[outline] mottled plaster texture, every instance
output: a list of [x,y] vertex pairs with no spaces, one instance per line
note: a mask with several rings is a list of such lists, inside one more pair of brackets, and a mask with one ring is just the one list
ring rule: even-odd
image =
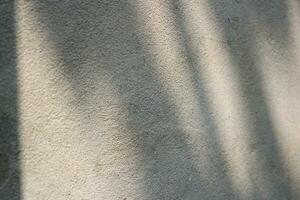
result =
[[300,1],[293,0],[87,0],[0,0],[0,200],[295,200],[300,199],[300,84]]

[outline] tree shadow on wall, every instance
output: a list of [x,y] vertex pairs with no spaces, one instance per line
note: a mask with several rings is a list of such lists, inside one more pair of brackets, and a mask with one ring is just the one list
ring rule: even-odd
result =
[[[176,22],[177,32],[180,37],[181,52],[185,58],[188,65],[198,103],[196,110],[203,116],[203,121],[207,125],[204,133],[199,130],[199,134],[205,135],[208,153],[213,159],[209,160],[211,168],[204,173],[196,166],[191,149],[185,137],[186,131],[180,126],[180,122],[172,96],[168,92],[160,77],[159,66],[145,46],[146,40],[143,31],[136,26],[138,20],[134,6],[128,1],[108,1],[35,1],[35,10],[42,22],[46,24],[46,30],[51,41],[55,46],[58,56],[63,64],[61,69],[77,94],[81,104],[79,109],[84,110],[88,102],[81,100],[86,94],[91,92],[87,88],[102,87],[95,81],[90,81],[90,73],[95,73],[102,77],[104,73],[109,79],[116,90],[120,101],[127,114],[127,127],[130,131],[129,139],[135,142],[144,173],[145,195],[147,199],[235,199],[236,197],[232,190],[230,181],[226,174],[226,163],[223,158],[218,136],[219,132],[215,123],[210,114],[212,110],[201,73],[198,69],[201,65],[197,53],[192,47],[179,0],[171,1]],[[256,160],[249,158],[252,163],[251,171],[253,184],[257,186],[252,199],[292,199],[291,187],[283,168],[272,122],[263,88],[260,72],[260,66],[255,55],[254,36],[247,25],[243,25],[243,20],[232,14],[241,15],[248,12],[250,16],[255,16],[265,24],[272,24],[268,27],[273,33],[272,37],[278,38],[282,41],[288,37],[287,33],[280,30],[288,30],[288,24],[277,16],[286,16],[286,7],[282,1],[274,0],[257,5],[261,1],[251,1],[250,6],[241,6],[244,2],[237,0],[233,1],[211,2],[211,6],[214,10],[224,37],[228,40],[228,50],[237,76],[248,117],[247,121],[250,125],[253,134],[248,142],[256,156]],[[260,187],[261,182],[268,184]],[[282,48],[285,43],[278,43]],[[269,8],[273,12],[266,12]],[[89,66],[88,70],[84,69]]]
[[14,1],[5,1],[0,3],[0,199],[7,200],[17,200],[21,199],[21,185],[19,152],[18,116],[17,99],[17,83],[16,60],[15,28],[14,11]]
[[[143,31],[136,27],[138,18],[133,5],[126,1],[90,1],[86,3],[81,1],[47,2],[36,1],[34,11],[38,13],[40,21],[46,24],[46,30],[51,41],[55,46],[58,56],[63,64],[61,69],[80,99],[88,92],[86,88],[102,87],[92,80],[84,81],[90,78],[89,73],[82,73],[88,65],[89,71],[109,78],[116,90],[120,101],[127,114],[127,127],[131,134],[125,133],[135,143],[144,174],[145,199],[235,199],[229,179],[226,175],[226,169],[225,162],[222,157],[216,135],[218,131],[209,115],[209,108],[201,80],[192,75],[196,93],[201,93],[199,100],[199,111],[205,120],[207,127],[206,131],[198,130],[199,134],[203,134],[208,139],[204,142],[209,151],[197,156],[204,158],[207,153],[208,157],[212,158],[205,172],[198,169],[195,164],[191,149],[185,137],[186,133],[180,126],[180,120],[177,115],[174,99],[169,93],[159,76],[159,65],[155,62],[145,46],[146,40],[143,35]],[[182,46],[185,55],[191,67],[191,71],[196,70],[193,65],[198,65],[190,55],[192,50],[187,46]],[[83,111],[87,102],[82,101],[79,106]],[[185,25],[178,21],[179,27]],[[183,32],[184,26],[177,31]]]
[[222,2],[214,0],[209,2],[221,31],[228,44],[228,49],[233,69],[236,75],[239,86],[244,109],[247,113],[247,119],[244,119],[250,127],[248,141],[252,154],[247,157],[250,163],[250,175],[252,183],[254,187],[252,194],[253,199],[298,199],[293,193],[291,183],[288,176],[288,172],[284,168],[283,162],[276,137],[278,133],[275,130],[270,110],[266,96],[261,72],[264,67],[258,62],[262,59],[258,53],[259,46],[256,42],[259,37],[258,32],[254,30],[258,26],[263,27],[260,34],[264,33],[263,41],[275,48],[283,54],[289,46],[289,25],[287,17],[287,9],[286,1],[282,0],[260,1],[227,0]]

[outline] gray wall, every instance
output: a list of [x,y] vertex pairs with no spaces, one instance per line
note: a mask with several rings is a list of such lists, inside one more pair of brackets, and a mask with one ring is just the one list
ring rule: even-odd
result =
[[83,200],[97,199],[118,200],[174,200],[232,200],[236,199],[255,200],[285,200],[300,199],[300,133],[300,83],[300,62],[299,13],[300,3],[296,0],[223,0],[152,0],[22,0],[6,1],[0,3],[0,200],[74,199]]

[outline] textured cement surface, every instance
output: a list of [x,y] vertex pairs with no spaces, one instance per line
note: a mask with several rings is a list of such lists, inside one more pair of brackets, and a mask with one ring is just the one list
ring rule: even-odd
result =
[[0,0],[0,200],[146,200],[292,200],[300,199],[300,101],[300,23],[300,2],[296,0],[222,0],[59,0]]

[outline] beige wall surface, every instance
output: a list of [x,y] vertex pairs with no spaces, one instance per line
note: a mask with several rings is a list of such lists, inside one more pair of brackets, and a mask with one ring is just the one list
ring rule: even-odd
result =
[[13,0],[1,0],[0,5],[0,200],[181,200],[295,200],[300,198],[300,9],[300,0],[222,0]]

